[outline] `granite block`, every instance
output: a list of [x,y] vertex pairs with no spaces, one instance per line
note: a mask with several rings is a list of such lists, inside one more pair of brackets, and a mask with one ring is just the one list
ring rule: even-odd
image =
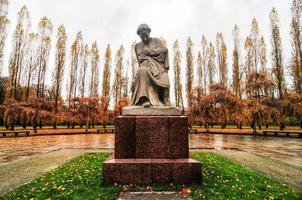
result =
[[121,116],[116,118],[115,125],[116,123],[115,154],[115,158],[187,158],[189,154],[188,135],[187,125],[188,121],[187,117],[181,116]]
[[179,184],[201,183],[201,165],[199,161],[192,159],[116,159],[110,158],[104,162],[103,175],[103,181],[105,185],[122,184],[128,184],[147,185],[152,183]]

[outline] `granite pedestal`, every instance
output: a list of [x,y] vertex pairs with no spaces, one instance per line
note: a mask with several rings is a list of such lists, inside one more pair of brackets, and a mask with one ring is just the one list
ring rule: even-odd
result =
[[114,157],[110,157],[104,162],[103,171],[103,181],[105,185],[111,185],[116,183],[121,184],[142,184],[165,183],[183,184],[196,183],[201,182],[201,163],[189,157],[188,124],[188,117],[178,115],[172,116],[160,116],[126,115],[115,118],[115,148]]

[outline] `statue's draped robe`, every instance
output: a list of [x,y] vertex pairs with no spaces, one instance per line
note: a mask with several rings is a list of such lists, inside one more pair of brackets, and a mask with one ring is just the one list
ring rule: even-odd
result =
[[[168,55],[168,51],[159,38],[152,38],[146,46],[143,42],[136,44],[135,49],[136,54],[139,65],[134,81],[132,85],[132,99],[131,106],[141,105],[145,102],[143,100],[147,98],[152,106],[164,106],[170,104],[169,99],[169,87],[170,87],[168,75],[169,65]],[[150,51],[148,55],[146,55],[146,48]]]

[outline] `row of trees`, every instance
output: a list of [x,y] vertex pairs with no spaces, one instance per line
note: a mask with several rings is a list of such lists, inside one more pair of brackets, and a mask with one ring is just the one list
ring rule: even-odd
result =
[[[227,58],[227,48],[222,33],[217,33],[215,45],[203,36],[201,42],[201,49],[198,54],[197,59],[197,86],[193,87],[193,65],[192,52],[193,44],[190,38],[188,38],[186,56],[187,64],[186,85],[188,108],[188,113],[195,120],[208,127],[208,124],[219,123],[224,127],[231,122],[239,127],[243,124],[250,124],[254,129],[258,126],[277,124],[283,129],[286,121],[299,123],[302,129],[302,96],[301,87],[302,75],[301,54],[302,50],[301,41],[301,24],[302,10],[301,1],[293,0],[291,9],[292,13],[292,18],[290,30],[292,47],[292,52],[290,63],[286,64],[283,57],[280,29],[280,19],[278,13],[275,8],[272,9],[269,16],[270,20],[271,66],[268,66],[267,51],[267,46],[264,38],[260,33],[258,22],[255,18],[252,21],[250,32],[242,44],[239,28],[236,24],[232,30],[233,42],[234,42],[232,70],[232,80],[228,80],[227,73],[228,69]],[[285,79],[285,70],[289,71],[292,82],[292,87],[287,87]],[[180,61],[179,55],[175,52],[174,57],[174,65],[177,66]],[[174,47],[174,51],[178,52],[176,40]],[[177,85],[176,89],[179,93],[181,90],[181,86]],[[244,47],[245,52],[243,54],[240,46]],[[218,72],[218,76],[214,77],[216,72]],[[180,76],[176,73],[175,77]]]
[[[302,8],[300,0],[292,0],[292,7],[291,37],[292,49],[291,63],[286,64],[283,59],[280,29],[280,20],[277,12],[274,7],[269,15],[271,34],[271,66],[268,66],[266,39],[261,35],[256,18],[252,21],[250,33],[242,43],[239,27],[235,25],[232,31],[234,46],[231,65],[227,63],[228,48],[222,33],[217,33],[215,42],[209,42],[204,35],[195,60],[193,53],[194,42],[188,37],[186,47],[186,86],[182,86],[182,56],[177,39],[173,45],[173,64],[175,96],[175,105],[184,108],[187,101],[186,112],[193,120],[207,127],[211,124],[220,123],[224,127],[229,123],[237,124],[239,128],[244,124],[250,124],[253,128],[275,124],[280,124],[280,129],[284,127],[287,119],[294,121],[300,120],[302,125],[302,61],[301,26]],[[52,83],[49,87],[45,81],[48,70],[48,61],[51,48],[53,25],[50,19],[43,17],[39,23],[38,33],[31,32],[31,20],[27,8],[23,7],[18,14],[17,23],[13,37],[13,47],[9,62],[9,78],[2,77],[0,86],[5,126],[12,129],[17,122],[25,126],[31,124],[35,127],[45,124],[53,124],[55,129],[58,123],[66,123],[69,127],[73,127],[77,124],[91,126],[98,122],[105,124],[121,113],[122,108],[129,104],[130,84],[134,79],[138,65],[134,50],[135,41],[132,45],[130,61],[126,62],[124,49],[122,44],[115,55],[114,70],[112,66],[112,54],[110,45],[107,46],[104,57],[104,64],[102,70],[102,81],[100,85],[100,53],[96,41],[91,46],[84,43],[82,33],[78,32],[69,50],[70,59],[67,65],[66,56],[68,49],[67,44],[67,35],[63,25],[59,26],[57,33],[55,51],[55,65],[52,74]],[[7,0],[0,0],[0,61],[2,60],[7,28]],[[65,70],[69,79],[66,86],[67,100],[62,99],[62,84]],[[292,89],[285,83],[285,69],[291,73]],[[233,72],[231,78],[227,75],[229,71]],[[183,91],[185,91],[187,98],[185,102]],[[111,73],[114,78],[111,83]]]

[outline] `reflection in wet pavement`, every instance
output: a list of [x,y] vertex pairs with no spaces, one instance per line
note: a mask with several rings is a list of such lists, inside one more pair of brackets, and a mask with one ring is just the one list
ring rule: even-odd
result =
[[214,135],[202,134],[196,135],[190,134],[190,149],[196,149],[213,148],[218,150],[221,149],[237,149],[262,156],[281,161],[292,165],[297,166],[302,168],[302,140],[298,138],[278,137],[249,136],[237,135],[224,135],[212,134]]
[[[277,137],[248,136],[232,135],[217,135],[219,134],[212,135],[202,134],[196,135],[190,134],[190,149],[208,149],[206,148],[215,149],[238,149],[273,159],[282,161],[295,166],[302,167],[302,140],[297,138]],[[28,156],[35,154],[44,153],[60,149],[114,149],[114,134],[90,134],[88,135],[68,135],[46,136],[30,137],[8,138],[0,138],[0,163],[6,163]]]

